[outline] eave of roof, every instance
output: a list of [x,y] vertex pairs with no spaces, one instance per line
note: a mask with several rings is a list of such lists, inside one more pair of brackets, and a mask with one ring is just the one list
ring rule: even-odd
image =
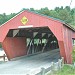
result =
[[75,28],[74,28],[70,25],[66,23],[63,23],[63,25],[64,25],[74,31],[75,31]]

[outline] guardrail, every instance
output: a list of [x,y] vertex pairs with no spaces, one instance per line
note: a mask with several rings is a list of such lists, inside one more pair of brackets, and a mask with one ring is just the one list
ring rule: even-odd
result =
[[62,68],[64,64],[64,58],[62,57],[62,58],[57,60],[59,61],[55,63],[53,62],[52,61],[51,66],[45,69],[46,68],[41,68],[41,71],[38,73],[34,75],[46,75],[50,72],[52,72],[58,70]]
[[0,56],[1,59],[2,57],[4,62],[6,57],[8,57],[4,54]]

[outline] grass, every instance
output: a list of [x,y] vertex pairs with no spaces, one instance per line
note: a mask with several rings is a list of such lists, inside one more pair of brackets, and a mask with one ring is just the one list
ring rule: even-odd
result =
[[73,60],[74,63],[75,61],[75,46],[73,46],[72,56]]
[[[63,67],[62,69],[61,67],[61,69],[57,71],[54,71],[51,73],[47,75],[75,75],[75,67],[72,65],[66,65],[66,63]],[[72,56],[73,60],[73,64],[75,61],[75,46],[73,46]]]
[[74,67],[70,65],[64,65],[62,69],[57,71],[54,71],[53,73],[47,74],[50,75],[75,75],[75,67]]

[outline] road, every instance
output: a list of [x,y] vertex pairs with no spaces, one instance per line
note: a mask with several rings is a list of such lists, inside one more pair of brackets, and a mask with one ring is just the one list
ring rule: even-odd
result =
[[15,74],[13,75],[17,74],[21,74],[20,75],[22,74],[27,75],[25,74],[30,74],[31,75],[32,73],[36,73],[38,71],[39,72],[42,67],[46,68],[50,66],[51,64],[51,62],[57,62],[60,57],[59,50],[50,50],[52,51],[47,51],[47,52],[34,55],[30,56],[24,56],[18,59],[13,61],[9,61],[5,63],[1,64],[0,65],[0,75],[4,74],[2,75],[6,74],[4,75],[8,74],[6,75],[11,74]]

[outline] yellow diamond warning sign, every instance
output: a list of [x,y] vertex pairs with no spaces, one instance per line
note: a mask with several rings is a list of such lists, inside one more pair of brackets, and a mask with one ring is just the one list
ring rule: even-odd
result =
[[21,20],[22,24],[25,25],[28,21],[28,19],[24,16]]

